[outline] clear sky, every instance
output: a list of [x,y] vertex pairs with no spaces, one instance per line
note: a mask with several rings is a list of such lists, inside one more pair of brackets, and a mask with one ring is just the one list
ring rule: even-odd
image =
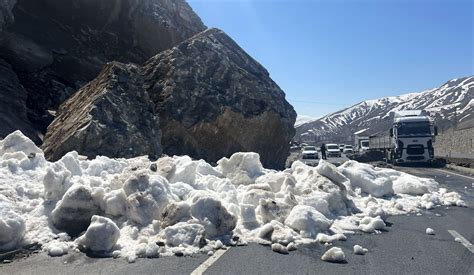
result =
[[298,114],[316,117],[330,113],[364,100],[419,91],[436,87],[451,79],[474,74],[474,20],[474,0],[344,0],[187,0],[207,26],[220,28],[228,34],[246,51],[267,68],[273,80],[285,91],[288,100],[295,108]]

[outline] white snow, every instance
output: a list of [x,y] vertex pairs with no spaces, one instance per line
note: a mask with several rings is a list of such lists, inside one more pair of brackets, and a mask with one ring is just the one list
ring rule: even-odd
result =
[[112,250],[116,244],[120,236],[120,231],[116,224],[110,219],[105,217],[94,215],[91,220],[91,223],[87,229],[85,234],[76,240],[79,246],[86,250],[97,252],[107,252]]
[[354,254],[359,255],[365,255],[368,251],[368,249],[361,247],[363,246],[358,245],[354,245],[353,250],[354,250]]
[[435,235],[435,230],[431,228],[427,228],[425,232],[426,234],[431,235]]
[[321,260],[329,262],[336,262],[334,263],[344,262],[345,260],[345,255],[341,248],[337,247],[332,247],[322,255]]
[[[270,245],[275,252],[284,253],[295,250],[298,245],[319,241],[330,247],[332,242],[345,240],[354,232],[381,233],[385,226],[384,220],[390,215],[415,213],[438,206],[466,206],[459,194],[439,187],[435,181],[416,177],[389,169],[376,168],[370,165],[350,161],[338,168],[323,160],[315,168],[297,161],[284,171],[264,169],[257,153],[237,153],[228,158],[221,159],[216,166],[185,156],[164,157],[152,163],[146,156],[128,159],[111,159],[103,156],[90,160],[72,151],[56,162],[45,161],[43,152],[17,130],[0,142],[0,250],[9,250],[37,242],[43,245],[43,251],[52,256],[60,256],[77,249],[96,252],[133,262],[138,258],[200,253],[211,255],[217,249],[254,242]],[[345,258],[341,250],[331,248],[324,258],[328,260],[339,260]],[[156,169],[150,170],[150,164],[156,164]]]

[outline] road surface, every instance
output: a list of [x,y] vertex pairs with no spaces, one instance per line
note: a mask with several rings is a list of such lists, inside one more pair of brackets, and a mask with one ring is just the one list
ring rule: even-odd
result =
[[[122,259],[104,259],[90,258],[80,254],[71,254],[54,259],[42,253],[7,264],[0,264],[0,274],[163,274],[198,274],[202,272],[209,274],[335,274],[343,273],[358,274],[474,274],[474,200],[474,178],[443,170],[431,168],[419,168],[397,167],[396,169],[418,176],[434,178],[445,188],[459,192],[467,204],[468,208],[450,207],[438,207],[424,213],[420,216],[393,216],[389,218],[386,232],[378,235],[360,234],[350,235],[347,241],[333,243],[344,250],[348,263],[336,264],[321,261],[320,257],[326,249],[320,244],[307,245],[287,255],[278,254],[271,251],[270,247],[253,244],[246,246],[234,247],[216,254],[220,256],[211,258],[204,255],[197,255],[190,257],[167,257],[156,259],[139,259],[133,264],[128,264]],[[363,256],[352,254],[352,246],[358,244],[369,249],[369,253]],[[436,235],[428,235],[424,232],[428,226],[436,231]],[[461,236],[463,242],[454,241],[455,236]]]

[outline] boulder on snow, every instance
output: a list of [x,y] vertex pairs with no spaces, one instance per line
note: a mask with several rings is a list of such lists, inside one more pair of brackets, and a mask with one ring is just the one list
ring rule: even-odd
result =
[[[207,28],[184,0],[103,0],[99,1],[81,0],[70,1],[56,0],[0,0],[0,57],[11,64],[28,94],[27,100],[30,120],[39,131],[43,132],[54,117],[47,110],[54,110],[80,87],[97,76],[104,64],[111,61],[142,63],[157,53],[174,46]],[[10,120],[16,118],[18,114],[10,112]],[[38,137],[33,133],[28,133],[29,137]]]
[[[237,152],[253,151],[260,155],[257,161],[270,168],[283,168],[289,151],[289,142],[294,132],[295,111],[285,99],[285,94],[271,79],[267,71],[246,53],[222,31],[211,28],[150,59],[142,67],[115,63],[107,65],[100,76],[80,90],[62,105],[55,119],[48,129],[43,146],[48,159],[57,159],[68,150],[75,150],[90,157],[100,154],[115,157],[129,157],[148,153],[158,155],[161,129],[161,143],[164,153],[171,155],[188,155],[196,159],[203,159],[211,163]],[[251,178],[257,175],[246,173]]]
[[145,155],[155,158],[161,155],[160,132],[158,117],[153,110],[154,106],[142,86],[144,81],[137,75],[138,68],[133,65],[126,65],[114,62],[106,65],[101,74],[93,81],[82,88],[62,105],[57,114],[56,118],[49,127],[42,146],[46,156],[50,160],[57,160],[70,151],[75,150],[80,154],[93,158],[99,155],[105,155],[109,157],[129,157]]
[[52,213],[52,221],[55,227],[60,230],[63,230],[71,236],[77,235],[88,228],[90,224],[92,216],[98,213],[99,209],[95,204],[89,188],[83,185],[77,184],[71,187],[64,195],[62,199],[57,204]]
[[84,235],[77,239],[77,243],[82,249],[95,252],[106,252],[111,251],[117,242],[120,236],[120,231],[117,225],[109,218],[95,215],[91,219],[91,223],[87,229]]
[[285,94],[269,76],[267,70],[245,52],[225,33],[217,29],[209,29],[150,59],[143,68],[149,93],[160,115],[160,125],[163,133],[162,142],[164,153],[171,155],[181,155],[185,154],[197,159],[204,159],[209,162],[215,162],[223,157],[228,157],[234,153],[247,151],[259,153],[263,166],[271,168],[283,168],[289,151],[289,142],[293,136],[296,113],[291,105],[285,99]]

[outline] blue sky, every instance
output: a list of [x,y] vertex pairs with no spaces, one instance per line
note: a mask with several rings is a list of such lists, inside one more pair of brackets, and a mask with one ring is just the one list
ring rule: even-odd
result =
[[385,0],[345,0],[187,0],[207,26],[220,28],[228,34],[246,51],[267,68],[272,78],[285,92],[288,100],[295,108],[298,114],[316,117],[330,113],[364,100],[419,91],[439,86],[450,79],[474,74],[474,38],[473,0]]

